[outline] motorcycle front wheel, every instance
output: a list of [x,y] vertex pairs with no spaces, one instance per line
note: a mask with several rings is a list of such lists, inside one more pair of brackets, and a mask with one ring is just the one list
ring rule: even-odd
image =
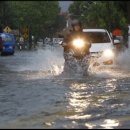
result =
[[64,53],[64,57],[65,61],[64,66],[64,71],[71,73],[79,73],[79,72],[84,74],[82,75],[88,75],[88,69],[89,65],[88,58],[90,57],[86,56],[81,59],[77,59],[68,53]]

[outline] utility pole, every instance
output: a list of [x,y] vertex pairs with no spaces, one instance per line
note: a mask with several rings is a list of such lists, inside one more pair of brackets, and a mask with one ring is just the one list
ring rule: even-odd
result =
[[70,33],[71,28],[72,29],[71,25],[72,19],[71,18],[71,14],[67,14],[66,19],[66,26],[64,30],[63,31],[64,35],[63,33],[64,36]]
[[66,24],[66,28],[71,29],[71,25],[72,19],[71,18],[71,14],[68,14],[67,17]]

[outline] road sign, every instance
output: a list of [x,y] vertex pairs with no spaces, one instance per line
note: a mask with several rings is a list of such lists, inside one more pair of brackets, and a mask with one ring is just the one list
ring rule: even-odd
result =
[[23,28],[22,31],[22,33],[27,33],[28,34],[29,33],[29,29],[27,28]]
[[28,39],[29,35],[26,33],[23,34],[24,39]]
[[22,31],[22,35],[26,41],[29,37],[29,29],[25,27],[23,29],[22,27],[21,33]]
[[3,31],[8,33],[12,31],[10,27],[6,26]]

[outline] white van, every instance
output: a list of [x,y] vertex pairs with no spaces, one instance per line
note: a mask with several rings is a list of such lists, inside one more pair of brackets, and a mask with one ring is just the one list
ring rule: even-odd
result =
[[115,44],[119,42],[120,41],[114,40],[113,42],[113,40],[109,32],[105,29],[83,29],[83,32],[86,32],[90,39],[91,43],[92,44],[90,49],[90,53],[92,57],[97,58],[95,59],[97,63],[105,65],[110,65],[114,63],[115,55],[115,49],[114,44],[115,42]]

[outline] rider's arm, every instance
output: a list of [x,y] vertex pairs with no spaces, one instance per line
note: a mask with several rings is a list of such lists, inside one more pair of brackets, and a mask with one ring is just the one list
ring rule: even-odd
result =
[[70,37],[70,35],[66,35],[64,38],[62,45],[64,47],[68,46],[69,41]]

